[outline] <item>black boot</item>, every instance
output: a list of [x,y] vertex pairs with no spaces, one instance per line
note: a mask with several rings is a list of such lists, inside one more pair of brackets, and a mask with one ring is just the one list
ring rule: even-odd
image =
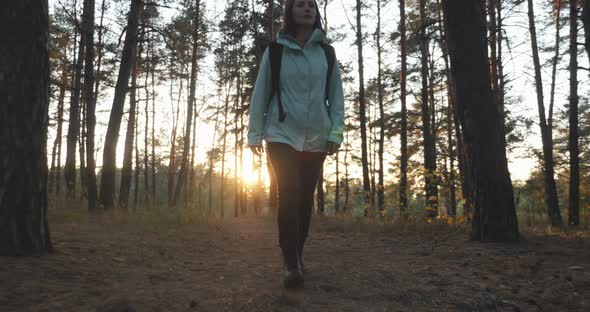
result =
[[293,254],[294,255],[288,254],[284,254],[284,287],[288,289],[292,289],[303,288],[304,282],[303,274],[300,266],[298,257],[297,253]]
[[307,273],[306,272],[305,267],[303,260],[303,254],[302,250],[301,250],[298,255],[299,265],[303,274]]

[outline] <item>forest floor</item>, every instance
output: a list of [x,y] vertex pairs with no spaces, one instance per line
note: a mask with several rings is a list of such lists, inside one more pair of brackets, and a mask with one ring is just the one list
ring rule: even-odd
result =
[[63,213],[49,216],[55,252],[45,256],[20,258],[0,257],[0,311],[93,311],[104,312],[145,311],[590,311],[590,238],[586,232],[571,232],[525,229],[520,242],[508,244],[485,244],[469,241],[465,225],[431,224],[387,225],[341,217],[314,217],[310,236],[305,251],[306,266],[305,287],[302,291],[285,291],[282,287],[282,268],[274,219],[269,217],[246,217],[234,219],[199,221],[177,218],[159,219],[158,214],[130,215],[74,215]]

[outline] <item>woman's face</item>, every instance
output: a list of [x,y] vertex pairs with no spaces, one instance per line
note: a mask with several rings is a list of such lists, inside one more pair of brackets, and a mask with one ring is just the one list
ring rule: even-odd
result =
[[316,7],[315,0],[295,0],[293,6],[292,11],[294,22],[297,26],[313,26],[315,22],[316,18]]

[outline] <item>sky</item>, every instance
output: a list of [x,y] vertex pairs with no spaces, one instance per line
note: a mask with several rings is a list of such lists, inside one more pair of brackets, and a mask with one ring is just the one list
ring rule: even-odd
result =
[[[528,36],[526,11],[515,10],[506,21],[507,36],[514,42],[510,49],[506,48],[505,70],[512,80],[511,96],[520,97],[521,101],[512,107],[515,112],[532,118],[537,122],[537,107],[532,74],[532,61]],[[328,23],[331,32],[346,33],[348,38],[334,43],[338,59],[343,62],[350,62],[354,69],[355,77],[357,65],[356,59],[357,51],[354,45],[354,37],[350,22],[355,23],[355,0],[332,0],[328,7]],[[538,126],[536,123],[532,129],[533,133],[527,138],[523,146],[517,148],[508,155],[509,167],[513,181],[525,180],[535,165],[537,160],[527,157],[525,151],[531,147],[540,148],[541,144]],[[215,90],[213,72],[213,54],[204,60],[197,93],[198,101],[215,102],[218,97],[211,92]],[[167,85],[158,89],[156,123],[157,133],[162,135],[170,133],[170,113],[171,102]],[[199,121],[197,125],[197,162],[205,160],[207,151],[215,140],[219,140],[219,133],[214,133],[212,122]],[[112,103],[112,90],[106,90],[97,111],[98,124],[96,142],[98,147],[102,146],[108,120],[110,103]],[[398,1],[392,1],[382,9],[384,33],[389,33],[397,29],[399,18]],[[371,35],[363,50],[366,79],[375,78],[377,71],[377,59]],[[564,69],[568,61],[565,56],[560,65],[561,73],[557,82],[556,109],[562,108],[567,99],[569,81]],[[535,0],[535,4],[540,45],[552,44],[553,30],[542,27],[540,20],[546,18],[543,4],[545,0]],[[222,16],[225,0],[204,0],[208,10],[207,14],[217,20]],[[399,66],[399,53],[397,45],[385,41],[386,54],[385,65]],[[376,8],[364,9],[363,26],[367,33],[373,33],[376,23]],[[246,152],[244,164],[244,180],[254,182],[256,175],[253,170],[251,154]],[[121,126],[117,157],[119,167],[122,163],[124,135],[126,121]],[[398,154],[400,140],[396,137],[386,143],[386,150],[393,150],[393,156]],[[543,70],[546,98],[548,102],[548,85],[551,69],[547,66]],[[167,19],[175,14],[175,9],[162,9],[162,15]],[[581,88],[588,81],[586,75],[579,74]],[[50,8],[59,7],[59,0],[49,0]],[[97,153],[97,165],[101,166],[102,150]],[[233,159],[225,164],[232,175]],[[358,88],[356,83],[345,86],[345,90]],[[551,54],[541,54],[542,62],[550,58]],[[586,57],[579,57],[580,66],[585,66]],[[52,146],[53,139],[51,130],[48,147]],[[408,97],[408,103],[415,102],[414,98]],[[360,173],[360,168],[356,168],[353,172]],[[67,128],[64,124],[64,135]],[[215,38],[215,32],[210,35]]]

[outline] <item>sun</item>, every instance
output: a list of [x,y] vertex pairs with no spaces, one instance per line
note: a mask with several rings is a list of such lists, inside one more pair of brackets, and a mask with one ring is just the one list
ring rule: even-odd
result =
[[269,185],[269,179],[267,166],[264,160],[260,163],[256,157],[256,162],[253,161],[253,154],[250,152],[246,152],[244,155],[243,170],[241,178],[243,182],[249,185],[255,185],[261,183],[266,186]]

